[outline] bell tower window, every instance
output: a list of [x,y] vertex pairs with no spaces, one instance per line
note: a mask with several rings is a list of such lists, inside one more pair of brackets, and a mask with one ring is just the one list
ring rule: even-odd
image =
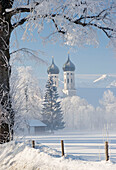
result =
[[67,80],[67,83],[69,83],[69,77]]

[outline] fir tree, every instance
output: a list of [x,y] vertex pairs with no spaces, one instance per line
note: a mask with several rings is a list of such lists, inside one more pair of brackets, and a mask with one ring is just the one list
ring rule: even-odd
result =
[[42,113],[42,120],[47,126],[48,130],[54,131],[53,130],[63,129],[65,126],[65,124],[63,120],[63,113],[62,113],[60,101],[58,101],[59,96],[57,91],[57,87],[55,86],[53,82],[52,77],[50,77],[47,82],[46,87],[46,92],[44,98]]

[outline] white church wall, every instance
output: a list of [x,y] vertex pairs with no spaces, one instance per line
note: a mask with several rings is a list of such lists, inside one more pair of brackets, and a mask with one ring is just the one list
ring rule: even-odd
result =
[[72,71],[65,71],[64,74],[64,86],[63,93],[70,96],[76,95],[75,83],[75,79],[74,72]]

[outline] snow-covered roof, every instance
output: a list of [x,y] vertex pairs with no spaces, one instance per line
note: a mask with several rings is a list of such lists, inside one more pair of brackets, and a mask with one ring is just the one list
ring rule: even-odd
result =
[[30,119],[32,120],[28,120],[28,125],[32,127],[39,126],[44,126],[42,127],[48,126],[39,120],[35,119]]

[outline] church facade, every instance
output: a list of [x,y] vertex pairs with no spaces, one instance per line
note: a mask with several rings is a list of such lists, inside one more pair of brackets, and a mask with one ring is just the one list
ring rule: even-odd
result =
[[[76,95],[75,82],[75,66],[71,61],[68,53],[68,58],[66,62],[63,66],[64,80],[64,87],[62,91],[63,91],[64,96],[72,96]],[[59,83],[59,68],[55,65],[53,56],[52,58],[52,63],[48,68],[47,72],[48,74],[48,78],[52,76],[54,84],[58,89]]]

